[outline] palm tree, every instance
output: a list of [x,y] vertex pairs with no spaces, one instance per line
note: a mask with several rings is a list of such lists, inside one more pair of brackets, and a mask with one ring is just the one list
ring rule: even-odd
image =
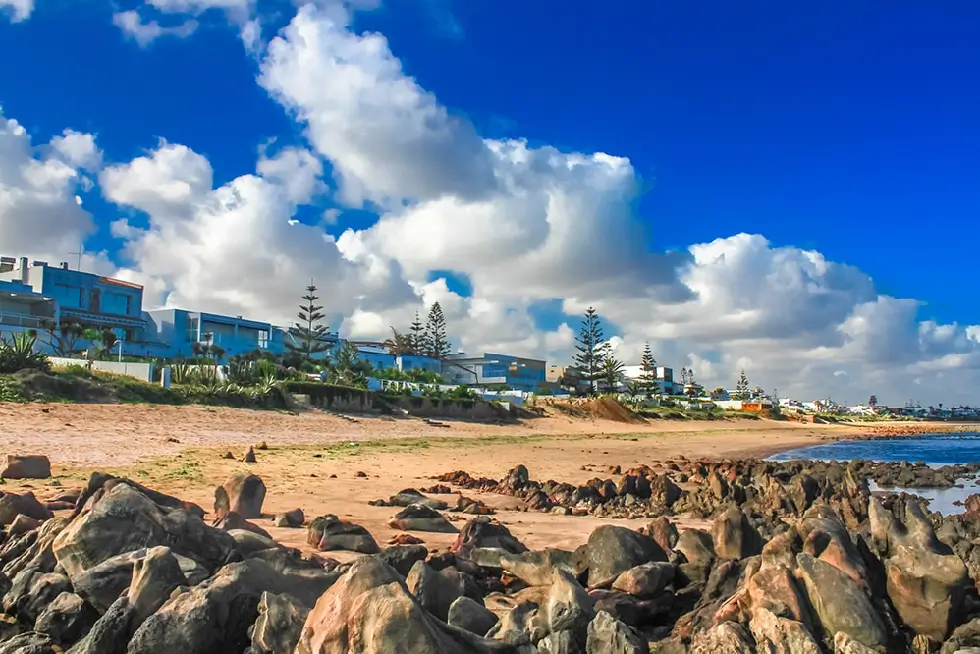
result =
[[388,353],[395,356],[406,355],[410,355],[415,353],[415,349],[411,335],[404,334],[400,332],[395,328],[391,326],[392,338],[387,339],[382,345]]
[[615,392],[618,388],[624,366],[623,362],[611,355],[607,355],[602,362],[601,374],[601,378],[608,392]]

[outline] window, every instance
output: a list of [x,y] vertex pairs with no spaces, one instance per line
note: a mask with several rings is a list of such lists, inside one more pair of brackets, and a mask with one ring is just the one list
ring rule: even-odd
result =
[[199,319],[195,317],[196,318],[188,318],[187,325],[186,342],[198,342],[199,323]]
[[89,297],[88,310],[94,313],[101,313],[101,291],[97,288],[92,288],[89,292]]
[[82,308],[81,297],[82,299],[82,288],[60,284],[56,284],[54,293],[60,305],[67,308]]

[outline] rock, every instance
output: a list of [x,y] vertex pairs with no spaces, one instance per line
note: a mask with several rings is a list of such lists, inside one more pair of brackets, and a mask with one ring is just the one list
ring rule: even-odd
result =
[[243,458],[244,463],[252,464],[257,462],[256,456],[253,447],[249,445],[249,447]]
[[105,613],[95,623],[85,636],[69,650],[69,654],[125,654],[129,640],[133,632],[139,625],[134,623],[132,610],[125,595],[116,600]]
[[504,571],[520,579],[532,587],[551,583],[556,569],[565,570],[577,578],[588,569],[587,546],[582,546],[574,552],[549,548],[539,551],[531,551],[520,554],[512,554],[503,549],[477,548],[470,552],[472,562],[482,567]]
[[126,597],[132,612],[132,624],[140,625],[160,608],[175,589],[187,582],[180,563],[169,548],[158,546],[146,550],[145,555],[134,562],[132,580]]
[[0,498],[0,526],[11,525],[20,514],[36,520],[44,521],[52,518],[54,514],[41,503],[36,498],[32,492],[21,494],[6,492]]
[[770,612],[780,617],[787,618],[802,624],[812,633],[813,619],[806,599],[798,587],[798,583],[789,569],[780,565],[766,567],[764,564],[762,569],[749,577],[746,586],[747,608],[750,616],[755,616],[759,612]]
[[964,508],[967,513],[980,513],[980,494],[972,494],[966,498],[963,503]]
[[390,506],[404,507],[408,507],[414,504],[422,505],[434,510],[439,511],[448,509],[448,503],[444,501],[427,497],[418,491],[410,488],[402,491],[395,495],[390,497],[389,502]]
[[556,570],[551,585],[531,587],[521,591],[511,598],[501,598],[505,605],[511,606],[509,610],[487,606],[498,615],[500,621],[487,635],[497,639],[514,643],[529,642],[538,646],[539,651],[578,652],[586,646],[588,625],[595,616],[595,601],[570,574],[562,570]]
[[802,552],[797,557],[799,573],[804,582],[807,594],[825,633],[830,635],[841,631],[867,647],[884,647],[887,643],[887,632],[867,596],[859,585],[838,568]]
[[40,455],[7,455],[6,465],[0,472],[0,478],[7,479],[46,479],[51,477],[51,466],[48,457]]
[[213,524],[215,528],[228,532],[234,530],[242,530],[249,531],[269,539],[273,538],[269,533],[257,525],[247,520],[238,513],[232,511],[227,513],[222,517],[217,519]]
[[422,505],[414,504],[405,508],[388,521],[390,527],[407,531],[416,531],[446,533],[458,533],[458,529],[437,511]]
[[115,477],[106,473],[98,472],[93,472],[86,488],[77,499],[75,511],[71,516],[72,520],[80,514],[91,498],[94,502],[108,494],[118,485],[126,485],[142,494],[152,502],[161,507],[186,511],[202,519],[206,513],[202,508],[195,504],[158,492],[130,479]]
[[356,524],[342,521],[334,515],[328,515],[313,520],[309,525],[307,542],[318,551],[347,550],[367,554],[376,554],[381,551],[375,540],[365,528]]
[[821,654],[821,648],[804,625],[799,622],[778,616],[765,609],[757,610],[749,623],[749,627],[756,644],[757,651],[769,654]]
[[422,545],[405,545],[403,546],[390,546],[381,551],[378,555],[385,562],[404,576],[407,576],[417,562],[424,561],[428,555],[428,551],[426,547]]
[[593,589],[588,593],[595,601],[595,611],[605,611],[618,620],[629,626],[638,628],[645,627],[658,621],[660,617],[667,613],[672,609],[674,602],[673,594],[665,592],[652,599],[641,599],[620,591],[599,589]]
[[695,633],[690,644],[689,654],[754,654],[754,649],[748,636],[743,628],[734,622],[724,622],[708,629]]
[[387,545],[422,545],[425,541],[413,535],[406,533],[398,533],[387,541]]
[[517,649],[512,645],[483,638],[440,622],[428,614],[408,591],[397,572],[378,558],[364,557],[354,562],[350,569],[337,583],[321,596],[307,618],[295,654],[337,654],[354,651],[360,654],[429,653],[450,653],[485,654],[498,653],[517,654]]
[[497,512],[493,509],[481,501],[461,496],[453,510],[470,515],[493,515]]
[[221,518],[230,512],[237,513],[246,519],[253,519],[260,518],[262,506],[266,493],[266,487],[261,478],[255,475],[239,473],[231,477],[222,485],[215,489],[215,495],[214,512],[217,518]]
[[866,646],[853,638],[844,632],[837,632],[833,640],[834,654],[879,654],[878,650]]
[[3,608],[6,613],[17,617],[26,624],[33,625],[41,612],[48,606],[62,593],[71,591],[71,586],[67,577],[63,574],[52,572],[42,572],[33,567],[28,567],[13,578],[10,590],[3,597]]
[[248,627],[258,619],[258,604],[264,591],[278,594],[289,593],[303,601],[298,595],[295,579],[282,574],[266,562],[257,558],[224,566],[208,580],[184,592],[177,594],[146,620],[134,633],[127,650],[131,654],[165,654],[176,652],[183,654],[207,654],[211,652],[231,652],[242,651],[251,644],[248,635]]
[[675,549],[682,554],[687,562],[707,567],[711,565],[715,558],[714,546],[711,535],[706,532],[696,529],[688,529],[680,533]]
[[649,648],[646,641],[642,638],[631,628],[604,611],[598,611],[595,617],[590,623],[587,631],[586,654],[649,654]]
[[7,529],[6,534],[8,538],[14,536],[21,535],[34,530],[40,528],[43,523],[42,521],[19,513]]
[[928,636],[938,641],[943,641],[958,622],[967,590],[973,584],[961,559],[953,554],[944,555],[922,548],[899,546],[896,553],[885,562],[888,596],[904,623],[917,633]]
[[11,536],[0,551],[0,561],[3,565],[2,572],[9,578],[13,578],[20,572],[30,567],[43,572],[53,571],[56,565],[56,561],[52,550],[54,540],[63,529],[68,522],[64,519],[55,518],[47,521],[36,531],[31,531],[21,536]]
[[303,511],[300,509],[295,509],[295,510],[283,513],[277,514],[274,519],[274,526],[282,528],[299,528],[303,525],[305,518]]
[[437,572],[423,561],[418,561],[413,566],[407,576],[406,583],[407,588],[415,597],[421,606],[435,617],[443,621],[447,621],[450,606],[460,597],[468,595],[479,597],[479,590],[464,575],[453,568],[446,568]]
[[94,624],[99,616],[96,611],[77,595],[70,592],[62,592],[48,605],[44,609],[37,618],[35,625],[35,630],[46,634],[55,641],[63,645],[72,645],[85,635]]
[[0,654],[60,654],[61,650],[57,647],[47,635],[36,632],[27,632],[0,643]]
[[258,605],[259,616],[249,631],[251,643],[245,654],[293,654],[300,637],[303,626],[310,611],[289,595],[263,592]]
[[678,541],[679,533],[675,525],[666,516],[662,516],[653,520],[646,529],[646,534],[655,540],[664,552],[669,553],[674,549]]
[[466,559],[474,548],[485,548],[500,549],[513,554],[519,554],[528,551],[526,547],[510,533],[506,526],[496,522],[492,522],[489,517],[477,517],[467,522],[451,548],[451,552],[457,556]]
[[282,546],[275,542],[271,536],[262,534],[245,529],[231,529],[226,532],[235,542],[237,550],[243,558],[251,558],[262,552],[272,549],[283,549]]
[[[131,586],[137,565],[153,551],[163,550],[172,554],[168,548],[159,546],[154,548],[137,550],[116,556],[77,575],[73,585],[77,593],[101,614],[105,613],[114,602]],[[185,567],[196,582],[202,581],[208,576],[205,570],[203,578],[195,572],[196,564],[193,560],[182,557],[177,563],[181,575],[172,586],[191,585],[191,581],[184,573]]]
[[73,582],[87,570],[117,555],[157,545],[167,545],[176,554],[192,559],[210,571],[238,556],[234,539],[228,534],[208,526],[198,517],[184,510],[162,508],[126,483],[116,485],[96,502],[90,511],[78,517],[56,536],[53,543],[54,556]]
[[485,636],[494,626],[498,620],[496,616],[482,605],[469,597],[460,596],[450,605],[447,623],[452,626],[465,630],[480,636]]
[[630,569],[620,574],[612,584],[612,588],[643,599],[647,599],[657,596],[674,580],[675,568],[671,563],[651,562]]
[[749,522],[747,516],[737,508],[733,506],[717,517],[712,526],[712,538],[715,552],[718,558],[739,560],[760,554],[762,549],[762,541],[758,533]]
[[594,530],[589,537],[587,545],[588,549],[589,571],[588,583],[592,588],[609,586],[622,572],[646,563],[667,561],[666,554],[652,538],[623,527],[612,525],[603,525]]

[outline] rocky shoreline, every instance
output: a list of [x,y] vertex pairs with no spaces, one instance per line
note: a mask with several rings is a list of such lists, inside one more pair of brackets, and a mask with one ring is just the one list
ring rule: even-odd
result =
[[[308,520],[300,509],[272,517],[262,513],[266,485],[256,475],[236,475],[217,488],[209,521],[202,508],[128,480],[95,473],[85,489],[41,500],[28,493],[0,495],[0,595],[0,654],[109,654],[245,652],[249,654],[514,653],[842,653],[898,652],[952,654],[980,646],[980,497],[960,516],[941,516],[905,492],[871,493],[869,480],[908,488],[957,483],[980,472],[980,465],[933,468],[914,464],[674,460],[599,472],[585,485],[533,480],[528,468],[517,466],[501,479],[475,478],[460,470],[440,476],[429,489],[409,489],[372,504],[392,507],[391,526],[401,534],[384,546],[361,526],[330,514]],[[610,518],[647,517],[649,525],[636,531],[611,523],[596,528],[579,549],[530,551],[478,500],[460,498],[453,507],[441,498],[451,490],[509,495],[521,499],[521,510]],[[269,537],[262,523],[305,530],[312,554],[283,547]],[[430,532],[458,534],[449,551],[429,551],[421,537]],[[704,529],[677,529],[677,517],[701,519]],[[448,510],[472,517],[459,529],[445,517]],[[329,552],[356,552],[353,562],[340,563]]]

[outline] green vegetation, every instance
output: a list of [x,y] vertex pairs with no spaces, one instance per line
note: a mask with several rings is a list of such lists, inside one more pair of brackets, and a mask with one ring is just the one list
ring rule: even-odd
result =
[[589,307],[585,313],[576,342],[576,353],[573,358],[576,370],[580,379],[588,384],[588,394],[594,397],[597,393],[598,382],[603,379],[605,362],[608,354],[608,349],[604,339],[603,330],[599,316],[593,307]]
[[302,298],[305,304],[300,305],[298,315],[299,320],[289,330],[289,334],[295,341],[285,343],[288,350],[302,356],[305,361],[312,361],[315,355],[327,351],[330,347],[328,343],[324,342],[324,338],[328,333],[328,326],[321,322],[325,316],[322,312],[323,306],[315,303],[319,300],[316,286],[311,279],[311,284],[306,287],[306,293]]
[[650,396],[659,394],[660,390],[657,378],[657,363],[652,353],[649,342],[645,343],[641,361],[641,373],[639,390],[645,395]]
[[739,400],[744,402],[750,400],[749,385],[744,369],[742,369],[736,384],[736,392],[733,398],[735,400]]

